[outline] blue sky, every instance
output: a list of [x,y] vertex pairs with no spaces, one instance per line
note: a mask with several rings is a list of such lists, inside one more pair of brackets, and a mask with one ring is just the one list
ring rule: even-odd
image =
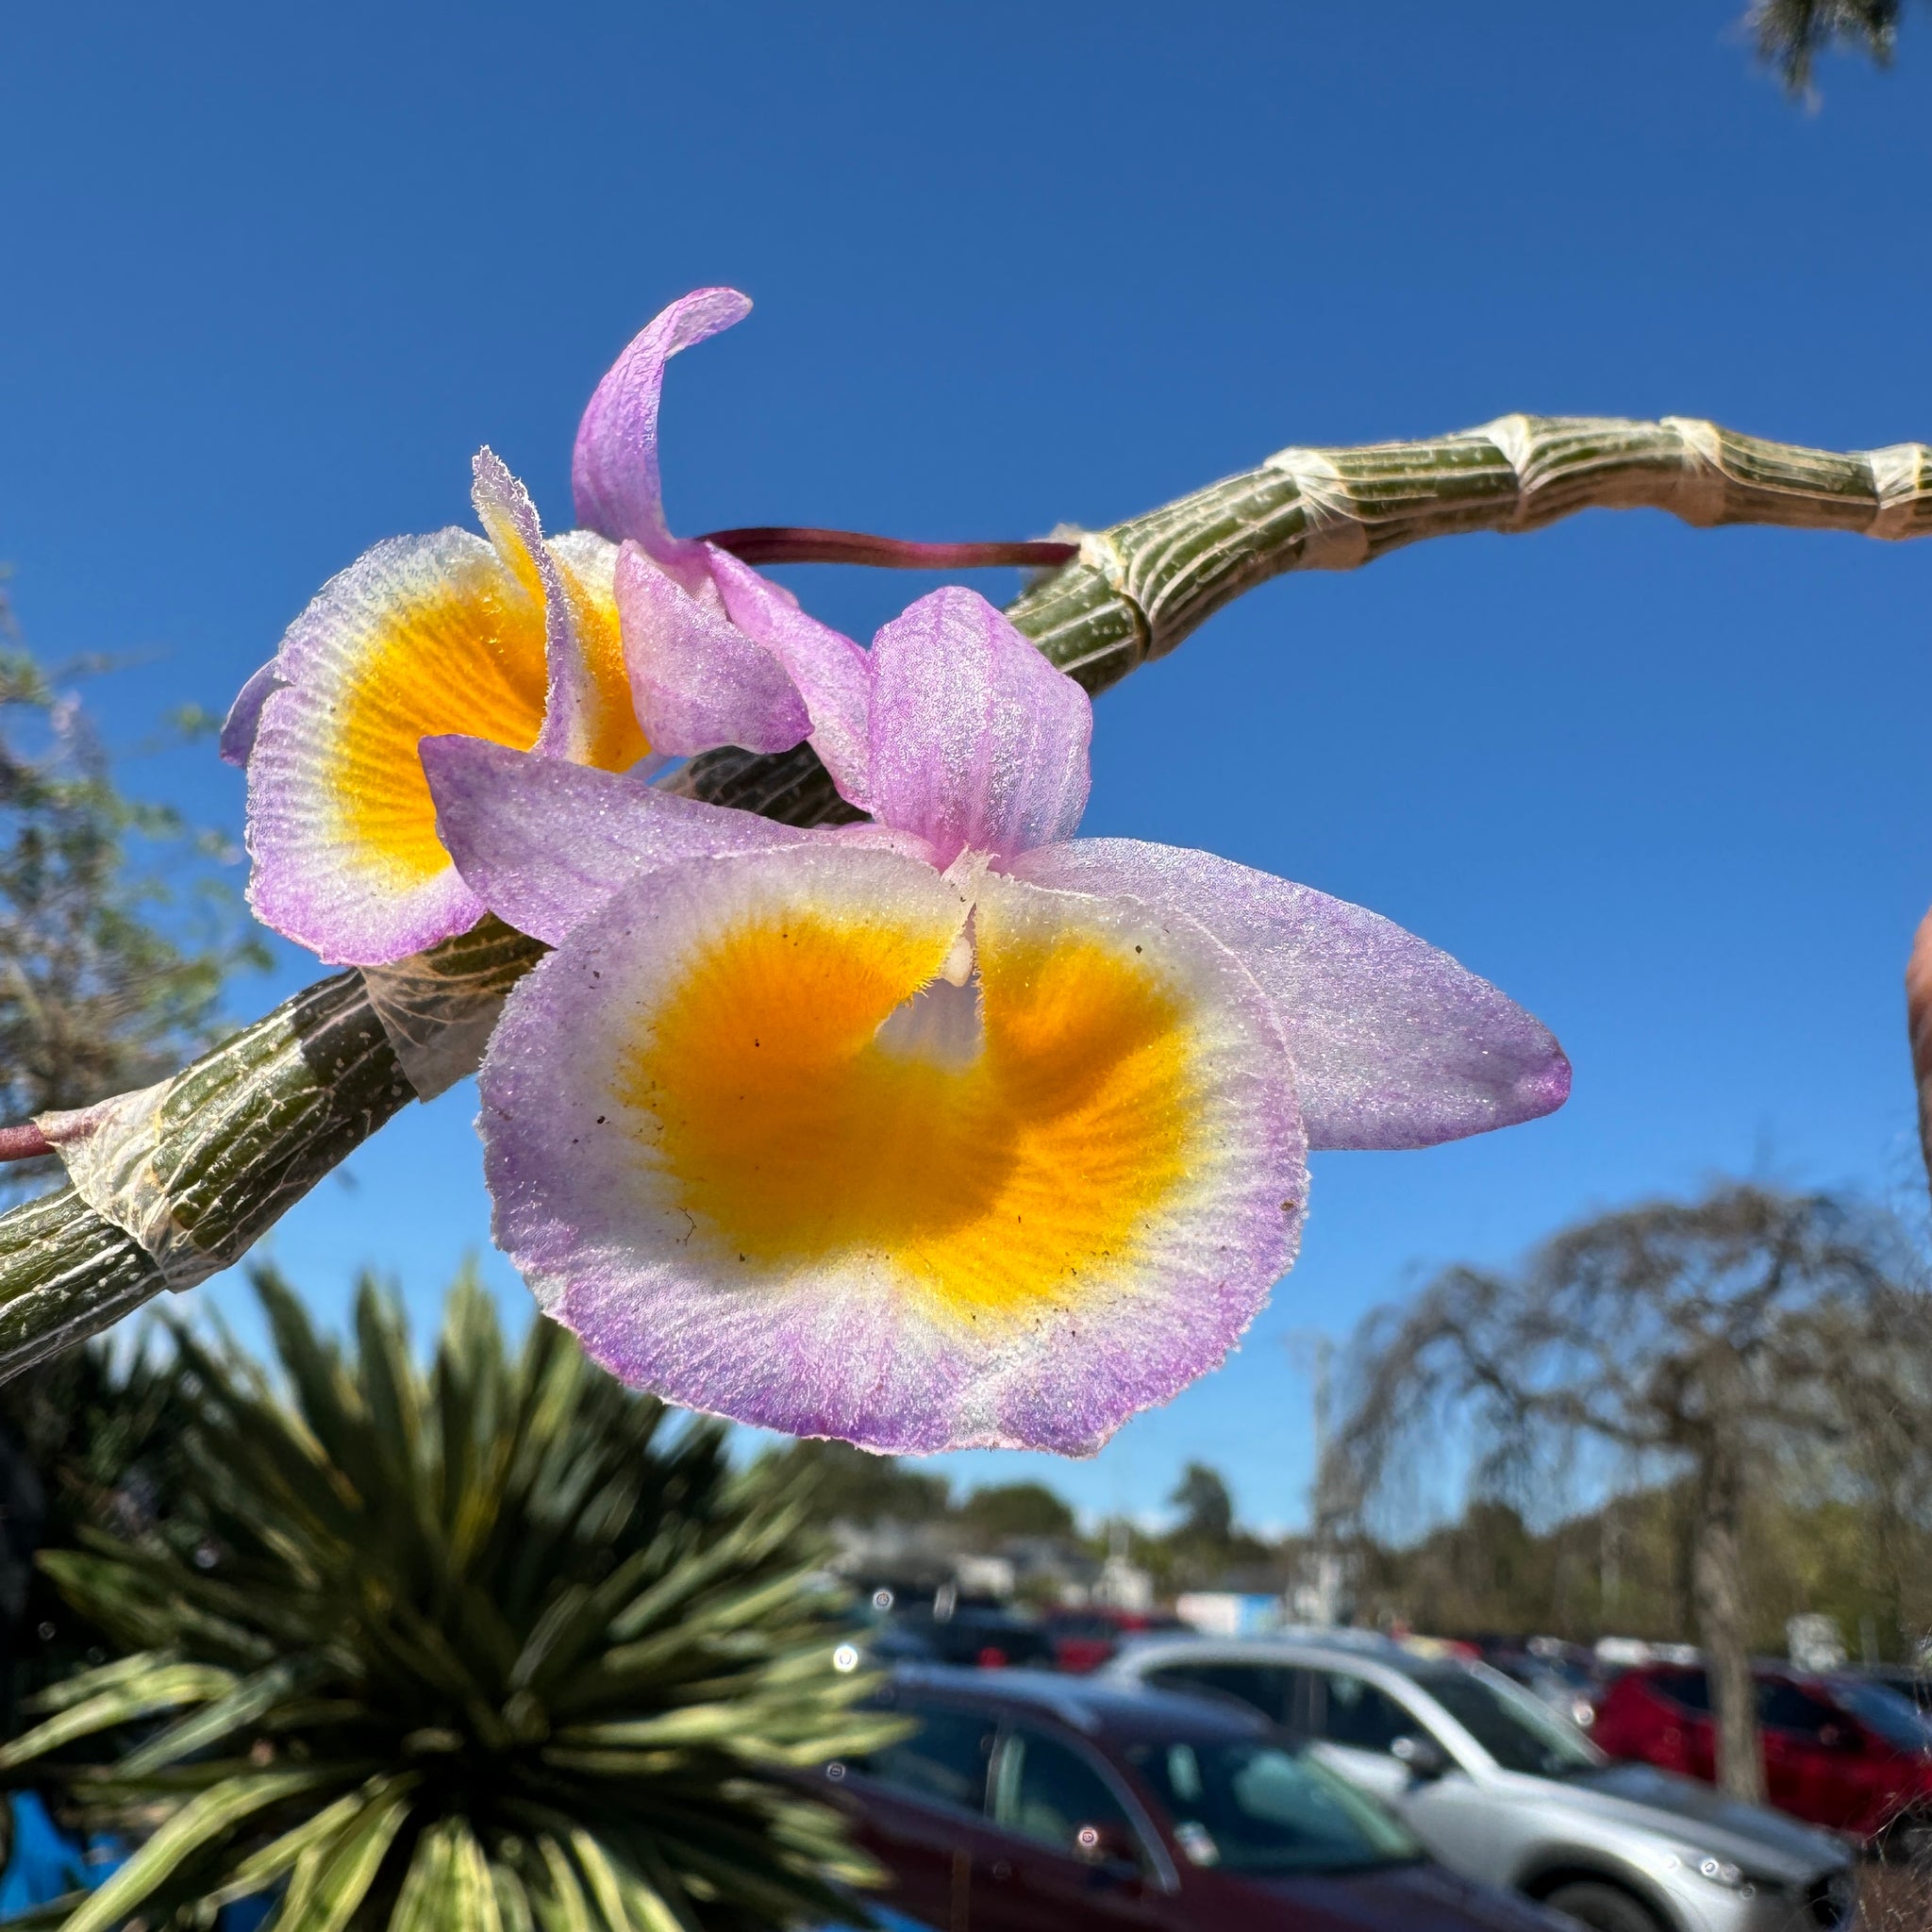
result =
[[[1755,433],[1846,448],[1932,437],[1932,236],[1922,190],[1932,41],[1910,17],[1894,74],[1826,62],[1822,111],[1805,113],[1753,67],[1729,0],[1628,0],[1618,8],[1252,5],[533,5],[140,8],[73,3],[10,12],[0,33],[0,543],[28,637],[44,651],[147,654],[98,692],[111,738],[132,746],[166,706],[224,703],[321,581],[380,536],[467,520],[468,457],[487,439],[564,524],[571,431],[594,379],[635,326],[688,287],[731,281],[758,303],[751,321],[675,364],[666,410],[669,508],[682,530],[789,520],[936,538],[1015,536],[1128,515],[1291,443],[1355,442],[1465,427],[1507,411],[1705,415]],[[1930,547],[1766,531],[1696,532],[1649,512],[1421,545],[1351,575],[1292,577],[1262,590],[1100,704],[1090,829],[1206,846],[1377,908],[1453,951],[1546,1018],[1576,1061],[1575,1097],[1555,1120],[1428,1154],[1320,1157],[1304,1258],[1230,1364],[1082,1465],[985,1454],[946,1458],[971,1483],[1043,1474],[1086,1508],[1156,1510],[1185,1457],[1220,1463],[1253,1522],[1295,1521],[1309,1474],[1308,1403],[1290,1339],[1335,1333],[1448,1259],[1502,1260],[1576,1213],[1740,1171],[1917,1200],[1898,974],[1932,883]],[[285,1222],[269,1245],[322,1308],[340,1308],[358,1267],[393,1273],[425,1313],[461,1256],[480,1249],[509,1309],[526,1305],[488,1235],[467,1088],[401,1120]],[[238,826],[242,786],[204,750],[131,763],[130,783]],[[791,578],[823,615],[864,636],[924,580],[802,570]],[[275,980],[237,996],[251,1013],[310,974],[289,948]]]

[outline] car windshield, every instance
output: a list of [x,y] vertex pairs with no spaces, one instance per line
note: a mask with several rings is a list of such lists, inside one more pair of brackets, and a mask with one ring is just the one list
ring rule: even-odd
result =
[[1447,1666],[1416,1673],[1414,1679],[1504,1770],[1558,1779],[1603,1764],[1603,1756],[1573,1724],[1497,1673]]
[[1126,1757],[1170,1812],[1175,1840],[1193,1862],[1242,1873],[1274,1874],[1357,1870],[1410,1861],[1422,1856],[1420,1844],[1380,1806],[1307,1757],[1263,1740],[1141,1743],[1128,1747]]
[[1907,1697],[1885,1685],[1864,1680],[1835,1677],[1831,1685],[1833,1695],[1842,1707],[1895,1749],[1913,1754],[1932,1753],[1932,1724]]

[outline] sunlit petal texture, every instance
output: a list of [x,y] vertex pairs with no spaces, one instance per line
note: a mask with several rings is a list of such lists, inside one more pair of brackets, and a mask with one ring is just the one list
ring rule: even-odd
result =
[[599,770],[557,758],[522,753],[477,738],[427,738],[421,754],[436,804],[441,836],[458,870],[484,906],[519,930],[555,945],[623,887],[649,872],[691,859],[810,843],[816,835],[752,814],[667,793],[632,774]]
[[965,871],[957,877],[891,853],[821,846],[674,867],[624,889],[514,994],[484,1070],[482,1122],[499,1240],[548,1307],[617,1374],[685,1404],[796,1433],[838,1435],[887,1451],[1000,1443],[1089,1453],[1135,1410],[1166,1399],[1221,1359],[1292,1258],[1305,1192],[1304,1142],[1286,1051],[1250,979],[1204,931],[1140,909]]
[[610,590],[613,546],[580,534],[551,547],[541,571],[515,525],[492,521],[500,548],[458,529],[380,543],[329,583],[291,628],[275,664],[283,684],[264,703],[250,765],[251,901],[264,922],[331,960],[369,963],[400,958],[466,927],[481,911],[442,848],[417,748],[425,736],[462,733],[525,749],[543,734],[554,682],[543,578],[562,583],[576,621],[572,695],[575,754],[622,766],[645,750],[629,704]]
[[1048,886],[1125,896],[1202,924],[1240,958],[1269,1000],[1294,1058],[1298,1090],[1313,1147],[1394,1150],[1426,1146],[1538,1118],[1560,1107],[1570,1092],[1571,1066],[1552,1033],[1515,1002],[1441,951],[1371,910],[1209,854],[1129,840],[1077,840],[1025,854],[1013,862],[1014,874]]
[[659,400],[669,358],[735,324],[750,311],[750,299],[727,287],[695,290],[663,309],[634,338],[598,385],[580,422],[573,455],[573,489],[578,522],[614,541],[635,540],[693,593],[707,571],[703,544],[671,537],[664,514],[658,441]]
[[805,704],[779,661],[725,617],[715,592],[706,601],[689,591],[637,543],[626,541],[616,564],[615,587],[633,699],[655,746],[673,756],[691,756],[726,743],[763,753],[787,750],[804,740],[811,726]]
[[881,821],[928,839],[945,863],[965,848],[1005,857],[1072,837],[1086,805],[1090,781],[1091,702],[1084,689],[1053,666],[1001,613],[972,591],[949,586],[922,598],[878,631],[871,651],[870,808]]
[[808,738],[843,797],[861,809],[871,809],[870,754],[871,659],[855,641],[802,611],[787,591],[727,552],[708,546],[711,576],[731,623],[769,653],[794,688],[809,720]]

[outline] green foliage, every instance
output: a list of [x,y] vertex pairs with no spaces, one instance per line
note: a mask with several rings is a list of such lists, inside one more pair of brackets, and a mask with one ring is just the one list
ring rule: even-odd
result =
[[1174,1533],[1176,1541],[1207,1545],[1225,1544],[1233,1531],[1234,1510],[1231,1494],[1224,1478],[1214,1469],[1197,1462],[1187,1463],[1180,1481],[1167,1501],[1182,1513],[1182,1520]]
[[[213,1039],[222,985],[238,967],[268,965],[266,949],[249,931],[223,868],[239,858],[229,839],[188,826],[175,812],[124,797],[77,698],[56,688],[101,667],[83,663],[49,675],[21,644],[8,607],[0,600],[0,1121],[16,1121],[48,1109],[78,1107],[161,1077]],[[34,1169],[14,1168],[0,1185],[14,1187],[42,1177]]]
[[853,1706],[866,1682],[838,1674],[795,1500],[763,1475],[734,1476],[716,1425],[680,1425],[588,1364],[565,1331],[541,1320],[512,1357],[480,1287],[459,1283],[427,1373],[414,1365],[397,1307],[365,1283],[351,1351],[320,1339],[290,1291],[265,1273],[256,1278],[275,1338],[286,1396],[233,1350],[175,1336],[194,1419],[187,1442],[191,1520],[43,1559],[75,1607],[136,1653],[43,1692],[40,1725],[0,1755],[0,1770],[44,1774],[46,1753],[139,1723],[149,1727],[138,1748],[84,1767],[60,1763],[72,1799],[99,1820],[160,1820],[129,1865],[71,1914],[67,1932],[103,1932],[137,1912],[150,1924],[200,1923],[219,1901],[285,1886],[273,1924],[281,1932],[391,1927],[396,1932],[749,1932],[837,1913],[836,1880],[866,1877],[836,1814],[808,1797],[798,1775],[827,1757],[873,1748],[891,1726]]
[[1881,64],[1889,64],[1894,50],[1903,0],[1755,0],[1746,23],[1756,34],[1760,57],[1778,67],[1787,86],[1795,94],[1808,92],[1816,57],[1841,41],[1861,48]]
[[[1356,1614],[1372,1624],[1400,1623],[1436,1634],[1542,1633],[1588,1642],[1607,1634],[1664,1641],[1697,1641],[1689,1569],[1695,1511],[1687,1483],[1677,1482],[1632,1491],[1541,1528],[1531,1527],[1509,1503],[1477,1497],[1457,1520],[1400,1547],[1362,1538],[1348,1546]],[[1757,1654],[1783,1654],[1788,1619],[1804,1612],[1830,1616],[1857,1657],[1868,1644],[1884,1660],[1910,1659],[1932,1630],[1932,1537],[1923,1525],[1893,1534],[1866,1498],[1821,1496],[1795,1469],[1748,1514],[1743,1541],[1743,1597],[1750,1613],[1748,1643]]]
[[99,1342],[71,1350],[0,1385],[0,1737],[12,1734],[19,1697],[108,1655],[108,1637],[72,1610],[32,1556],[38,1547],[71,1548],[90,1527],[135,1535],[156,1523],[165,1500],[180,1492],[189,1409],[173,1359],[143,1348],[120,1355]]
[[945,1518],[951,1509],[950,1484],[944,1475],[919,1472],[894,1457],[875,1455],[834,1440],[800,1439],[765,1453],[762,1462],[774,1480],[799,1482],[814,1521],[825,1524],[841,1522],[865,1526],[889,1520],[910,1524]]
[[1048,1537],[1074,1538],[1076,1528],[1074,1513],[1063,1499],[1042,1484],[1028,1482],[979,1489],[972,1493],[958,1509],[958,1519],[969,1538],[990,1546],[1008,1537]]

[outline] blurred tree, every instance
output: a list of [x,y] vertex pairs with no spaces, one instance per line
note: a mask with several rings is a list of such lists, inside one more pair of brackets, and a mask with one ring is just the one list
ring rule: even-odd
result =
[[1168,1499],[1169,1505],[1181,1512],[1182,1519],[1174,1533],[1176,1540],[1203,1545],[1225,1544],[1233,1534],[1234,1511],[1231,1494],[1223,1476],[1211,1467],[1191,1461],[1185,1465],[1181,1479]]
[[946,1517],[951,1507],[950,1484],[944,1475],[919,1472],[894,1457],[875,1455],[834,1440],[800,1439],[765,1452],[759,1461],[776,1482],[795,1482],[812,1521],[826,1524],[841,1521],[863,1528],[885,1520],[912,1524]]
[[[225,835],[194,829],[170,809],[132,801],[116,790],[101,745],[69,684],[103,667],[84,661],[49,674],[23,648],[8,605],[0,599],[0,1122],[16,1122],[48,1109],[75,1108],[159,1078],[209,1042],[218,1030],[217,1008],[225,978],[239,967],[266,967],[270,958],[221,872],[241,856]],[[58,1169],[52,1160],[0,1168],[0,1194],[32,1191]],[[184,712],[175,724],[196,731],[208,721]]]
[[1441,1458],[1458,1421],[1471,1424],[1477,1490],[1505,1488],[1512,1473],[1553,1471],[1591,1445],[1680,1472],[1688,1506],[1690,1593],[1698,1633],[1710,1660],[1724,1784],[1740,1796],[1762,1795],[1753,1693],[1745,1557],[1746,1515],[1774,1474],[1807,1445],[1856,1445],[1862,1413],[1899,1400],[1898,1362],[1920,1348],[1925,1307],[1896,1229],[1854,1216],[1831,1198],[1729,1185],[1690,1205],[1662,1204],[1607,1215],[1556,1235],[1513,1275],[1454,1267],[1438,1277],[1411,1307],[1372,1316],[1358,1340],[1345,1413],[1323,1475],[1323,1509],[1362,1525],[1404,1473],[1405,1457]]
[[1882,65],[1890,62],[1894,51],[1903,0],[1756,0],[1747,16],[1747,25],[1756,34],[1761,57],[1778,67],[1790,91],[1800,94],[1808,91],[1817,56],[1840,41],[1861,47]]
[[1056,1493],[1042,1484],[1028,1482],[985,1488],[973,1491],[959,1507],[956,1516],[970,1539],[986,1547],[1012,1536],[1073,1537],[1076,1527],[1074,1510]]
[[[812,1581],[820,1552],[794,1500],[761,1473],[732,1474],[720,1425],[680,1421],[590,1365],[565,1330],[541,1320],[511,1357],[480,1285],[458,1285],[428,1372],[413,1363],[398,1308],[364,1283],[351,1351],[325,1341],[280,1281],[257,1274],[279,1374],[175,1329],[192,1416],[185,1473],[198,1520],[108,1536],[42,1558],[75,1607],[134,1654],[42,1692],[46,1722],[0,1753],[0,1772],[33,1772],[58,1747],[96,1744],[93,1765],[56,1760],[69,1795],[96,1824],[140,1822],[144,1839],[132,1860],[65,1919],[66,1932],[103,1932],[138,1915],[148,1926],[204,1926],[222,1902],[281,1890],[278,1932],[472,1932],[477,1927],[626,1932],[751,1932],[822,1921],[843,1907],[837,1881],[868,1875],[835,1814],[791,1774],[896,1734],[898,1726],[855,1707],[865,1680],[834,1671],[825,1601]],[[129,1752],[97,1748],[132,1717],[170,1720]]]

